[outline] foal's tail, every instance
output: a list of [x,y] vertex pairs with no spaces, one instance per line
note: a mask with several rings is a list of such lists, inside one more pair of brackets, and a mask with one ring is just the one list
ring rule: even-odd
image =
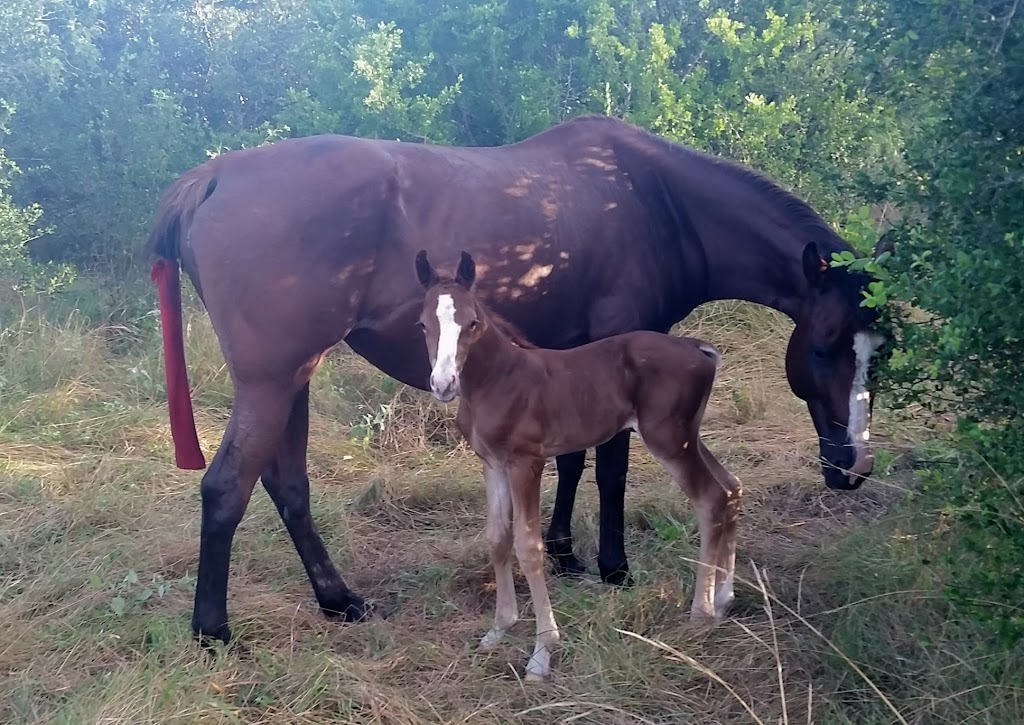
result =
[[181,234],[188,228],[195,210],[212,194],[217,182],[208,167],[202,166],[187,172],[169,187],[161,200],[146,246],[147,251],[158,256],[151,269],[151,278],[156,287],[160,312],[170,425],[176,464],[180,469],[197,470],[205,468],[206,462],[199,444],[194,418],[184,351],[181,287],[179,267]]

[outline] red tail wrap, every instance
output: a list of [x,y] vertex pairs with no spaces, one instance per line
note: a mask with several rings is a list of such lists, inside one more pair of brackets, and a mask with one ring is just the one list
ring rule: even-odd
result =
[[199,444],[194,418],[185,359],[180,281],[177,261],[160,258],[154,264],[151,271],[151,279],[156,286],[160,311],[170,424],[177,468],[189,470],[199,470],[205,468],[206,462]]

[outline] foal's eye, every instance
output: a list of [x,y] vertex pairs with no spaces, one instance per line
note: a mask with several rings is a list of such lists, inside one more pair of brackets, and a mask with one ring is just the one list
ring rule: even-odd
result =
[[469,324],[469,329],[471,330],[475,330],[478,326],[478,320],[474,319]]
[[426,330],[426,326],[424,322],[422,321],[416,321],[416,326],[420,329],[425,332]]

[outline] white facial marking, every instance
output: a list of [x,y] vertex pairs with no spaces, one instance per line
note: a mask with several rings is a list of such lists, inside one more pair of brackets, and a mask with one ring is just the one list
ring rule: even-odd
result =
[[881,336],[870,332],[859,332],[854,335],[855,371],[850,394],[848,431],[852,445],[860,450],[870,438],[868,427],[870,394],[866,389],[871,357],[884,340]]
[[438,303],[436,312],[439,323],[438,349],[430,378],[431,389],[436,398],[444,402],[452,400],[458,392],[459,376],[456,356],[461,329],[455,321],[455,306],[452,296],[447,293],[438,296]]

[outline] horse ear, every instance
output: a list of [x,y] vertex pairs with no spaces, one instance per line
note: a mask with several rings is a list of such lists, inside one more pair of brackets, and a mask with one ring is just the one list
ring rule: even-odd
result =
[[887,252],[891,255],[895,255],[895,245],[894,241],[895,233],[895,229],[890,229],[881,236],[876,243],[874,250],[874,256],[876,259],[882,254]]
[[804,249],[802,259],[803,268],[806,279],[812,288],[816,287],[820,284],[823,274],[828,267],[828,263],[819,253],[817,246],[814,242],[809,242]]
[[438,275],[427,258],[427,254],[425,250],[421,250],[417,255],[415,261],[415,265],[418,278],[421,284],[425,288],[429,288],[439,281]]
[[467,252],[462,251],[460,261],[456,275],[456,282],[465,288],[470,289],[474,283],[476,270],[474,260]]

